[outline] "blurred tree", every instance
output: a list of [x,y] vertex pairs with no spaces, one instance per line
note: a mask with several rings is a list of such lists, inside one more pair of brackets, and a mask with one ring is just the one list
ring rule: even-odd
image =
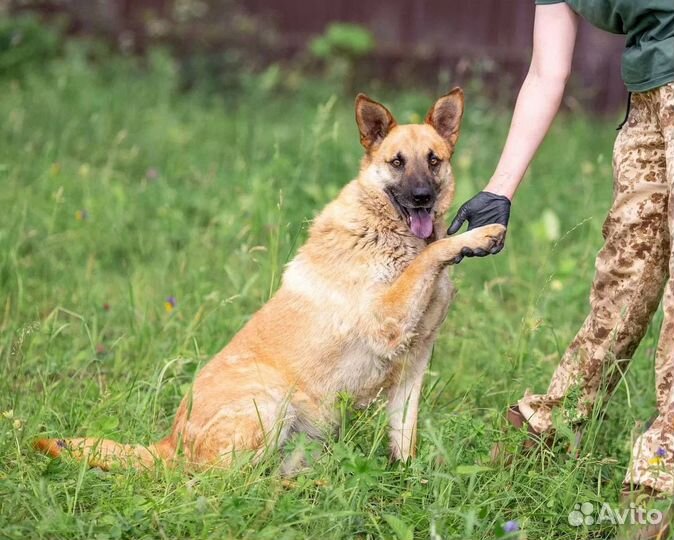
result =
[[11,16],[29,12],[38,14],[50,24],[59,17],[66,19],[66,29],[69,35],[85,35],[106,40],[124,53],[142,55],[155,46],[167,47],[180,62],[186,86],[198,80],[220,87],[236,86],[245,75],[264,66],[276,44],[276,34],[273,27],[264,17],[251,15],[240,0],[0,0],[8,6],[6,10]]
[[323,34],[313,39],[309,44],[309,50],[312,55],[322,61],[328,77],[337,81],[343,81],[346,91],[351,91],[354,85],[355,69],[357,62],[364,57],[373,52],[375,45],[374,35],[366,28],[359,25],[347,23],[331,23]]
[[60,34],[56,29],[46,28],[34,16],[24,15],[14,19],[0,18],[0,76],[19,77],[26,68],[56,56],[60,48]]

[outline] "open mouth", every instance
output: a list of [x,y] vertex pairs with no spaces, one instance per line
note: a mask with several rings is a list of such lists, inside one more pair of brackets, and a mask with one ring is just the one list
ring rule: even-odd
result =
[[432,206],[428,207],[417,207],[407,206],[399,201],[391,191],[386,192],[400,215],[407,224],[413,234],[417,237],[423,239],[429,239],[433,233],[433,229]]

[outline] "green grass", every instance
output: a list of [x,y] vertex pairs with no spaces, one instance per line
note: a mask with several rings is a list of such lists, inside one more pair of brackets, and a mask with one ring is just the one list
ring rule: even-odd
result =
[[[351,96],[331,95],[331,86],[303,80],[292,93],[261,83],[238,95],[213,97],[178,93],[172,65],[157,56],[145,72],[112,58],[96,69],[74,52],[67,59],[33,70],[18,79],[0,82],[0,412],[0,537],[15,538],[457,538],[499,538],[503,522],[516,519],[529,539],[602,538],[611,527],[572,528],[566,520],[575,503],[616,499],[628,460],[635,420],[648,420],[654,409],[652,362],[658,323],[648,333],[626,380],[611,399],[603,423],[593,422],[577,459],[562,451],[538,453],[504,468],[479,468],[503,428],[502,413],[528,386],[542,392],[560,355],[585,316],[595,254],[601,244],[601,223],[611,201],[610,153],[615,124],[578,117],[558,119],[515,203],[506,251],[497,257],[462,262],[453,272],[459,293],[438,340],[423,394],[418,457],[406,466],[387,463],[386,418],[380,405],[359,414],[344,406],[344,430],[329,441],[311,471],[290,483],[281,480],[275,455],[256,466],[243,463],[226,472],[189,473],[179,470],[101,472],[68,460],[52,461],[31,451],[30,441],[38,435],[102,435],[122,441],[148,443],[166,434],[180,399],[200,367],[223,346],[277,287],[282,269],[304,238],[307,223],[356,173],[361,153],[354,124]],[[459,203],[484,185],[496,162],[509,119],[468,90],[466,119],[454,163]],[[373,90],[373,96],[386,100],[401,122],[424,114],[434,96]],[[170,294],[177,298],[177,309],[167,314],[163,303]]]

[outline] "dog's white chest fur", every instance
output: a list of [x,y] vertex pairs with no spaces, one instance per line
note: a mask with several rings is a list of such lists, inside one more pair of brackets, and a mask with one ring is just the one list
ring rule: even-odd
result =
[[[334,341],[342,344],[330,361],[323,364],[324,372],[318,377],[320,389],[326,397],[331,397],[340,392],[345,392],[352,396],[359,406],[366,406],[384,390],[397,382],[403,371],[416,369],[415,362],[425,363],[428,359],[417,354],[416,340],[402,344],[400,351],[393,356],[381,354],[367,338],[369,334],[364,328],[371,320],[370,304],[380,292],[379,288],[386,286],[379,274],[380,270],[354,272],[352,276],[346,275],[332,283],[314,270],[311,264],[299,257],[289,264],[284,275],[284,288],[319,306],[324,315],[321,322],[324,337],[334,336]],[[438,328],[445,316],[451,295],[451,284],[446,273],[436,279],[434,298],[418,322],[420,342],[424,342]],[[359,298],[357,305],[349,302],[349,298]]]

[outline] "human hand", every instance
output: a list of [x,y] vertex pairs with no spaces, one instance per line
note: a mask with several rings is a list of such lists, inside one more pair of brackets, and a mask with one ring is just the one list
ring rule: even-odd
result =
[[[507,228],[510,214],[511,202],[507,197],[489,192],[483,190],[466,202],[460,207],[448,230],[448,234],[452,235],[459,231],[465,221],[469,222],[467,231],[490,224],[500,224]],[[484,256],[498,253],[504,248],[505,233],[501,240],[490,250],[464,248],[461,253],[452,263],[456,264],[461,261],[463,257]]]

